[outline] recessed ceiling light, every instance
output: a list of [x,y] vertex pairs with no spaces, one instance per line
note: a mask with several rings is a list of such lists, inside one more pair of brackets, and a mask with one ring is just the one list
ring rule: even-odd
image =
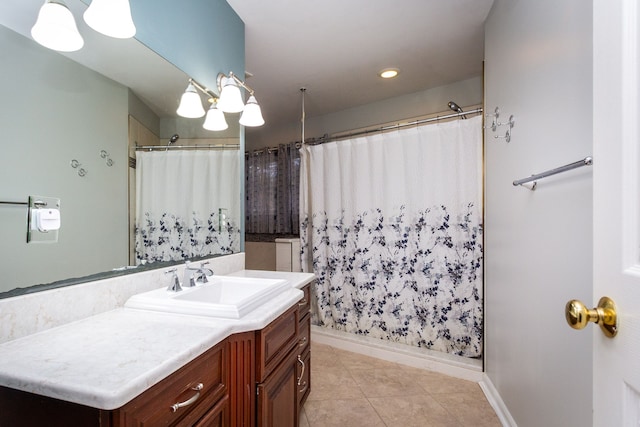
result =
[[395,77],[399,74],[399,70],[395,68],[388,68],[379,72],[379,76],[386,79],[390,79]]

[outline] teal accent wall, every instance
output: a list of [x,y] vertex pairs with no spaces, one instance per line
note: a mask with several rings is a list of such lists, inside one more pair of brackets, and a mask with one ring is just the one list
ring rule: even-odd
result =
[[227,74],[232,71],[240,77],[244,76],[245,66],[245,53],[244,24],[232,8],[223,0],[136,0],[131,1],[132,15],[137,28],[136,38],[141,42],[175,65],[193,78],[211,88],[216,88],[216,78],[219,72]]

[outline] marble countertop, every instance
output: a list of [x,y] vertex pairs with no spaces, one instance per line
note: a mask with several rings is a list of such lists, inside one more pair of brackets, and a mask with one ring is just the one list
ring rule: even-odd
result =
[[291,283],[293,287],[300,289],[306,284],[311,282],[315,277],[313,273],[292,272],[268,271],[264,270],[241,270],[227,275],[231,276],[276,279],[285,278]]
[[0,385],[28,392],[107,410],[118,408],[234,333],[262,329],[302,298],[303,294],[299,289],[314,278],[313,274],[241,270],[231,275],[247,277],[286,278],[292,283],[292,288],[259,307],[241,319],[235,320],[171,314],[123,308],[110,311],[1,344],[0,349]]

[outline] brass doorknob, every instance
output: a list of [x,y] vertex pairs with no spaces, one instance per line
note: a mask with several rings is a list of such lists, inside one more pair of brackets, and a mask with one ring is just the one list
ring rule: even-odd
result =
[[566,320],[570,327],[577,329],[584,329],[590,321],[599,324],[604,334],[608,337],[612,338],[617,334],[618,326],[616,307],[614,301],[607,297],[602,297],[599,302],[597,307],[591,310],[586,307],[581,301],[576,300],[572,300],[567,303],[565,307],[565,314]]

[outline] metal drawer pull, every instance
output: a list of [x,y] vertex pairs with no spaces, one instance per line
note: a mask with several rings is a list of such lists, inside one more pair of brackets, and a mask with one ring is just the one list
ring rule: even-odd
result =
[[196,394],[187,400],[183,402],[176,403],[173,405],[171,407],[172,412],[176,412],[179,409],[190,405],[197,401],[200,396],[200,392],[204,387],[203,383],[199,383],[190,389],[196,391]]
[[298,306],[301,307],[303,307],[307,305],[308,303],[305,297],[299,304],[298,302]]
[[[298,355],[297,358],[298,362],[302,365],[302,370],[300,376],[297,381],[297,385],[300,386],[302,386],[302,380],[304,376],[305,368],[305,364],[302,360],[300,355]],[[305,384],[306,386],[306,382],[305,380]]]
[[307,341],[307,337],[305,336],[303,336],[299,343],[299,347],[304,347],[306,345]]

